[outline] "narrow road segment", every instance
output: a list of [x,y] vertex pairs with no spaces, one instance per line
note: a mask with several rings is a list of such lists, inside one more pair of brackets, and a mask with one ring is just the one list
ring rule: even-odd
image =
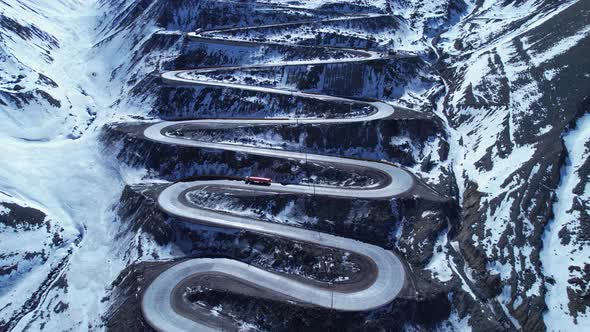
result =
[[[388,199],[410,194],[416,183],[415,177],[407,171],[387,162],[373,161],[291,151],[204,141],[171,135],[170,133],[189,128],[209,128],[217,125],[232,126],[249,125],[253,126],[295,124],[321,124],[375,121],[395,117],[397,109],[404,108],[379,101],[370,101],[274,88],[222,82],[203,78],[197,75],[218,71],[244,70],[275,67],[363,62],[388,58],[392,55],[365,50],[334,48],[346,52],[351,56],[337,59],[293,61],[256,65],[198,68],[166,72],[161,75],[164,83],[182,85],[198,85],[238,89],[273,94],[280,94],[326,101],[365,105],[373,109],[369,114],[355,117],[332,119],[308,118],[273,119],[210,119],[179,121],[167,121],[155,123],[146,128],[143,133],[146,138],[155,142],[200,148],[233,151],[274,158],[301,160],[346,169],[362,169],[376,175],[381,180],[375,185],[364,187],[339,187],[304,185],[285,185],[273,184],[267,187],[250,185],[238,181],[222,180],[180,182],[170,185],[159,194],[158,203],[161,210],[170,215],[192,223],[223,228],[244,230],[335,249],[356,254],[371,262],[369,271],[360,271],[368,278],[362,282],[343,285],[307,281],[268,271],[231,259],[208,258],[190,259],[175,265],[158,276],[144,292],[141,305],[143,316],[152,327],[159,331],[212,331],[221,329],[207,314],[194,315],[178,309],[178,285],[203,275],[222,275],[254,287],[281,300],[343,311],[365,311],[380,307],[393,301],[403,289],[406,278],[405,266],[392,251],[355,240],[277,223],[272,223],[206,209],[195,205],[189,198],[190,193],[212,186],[228,190],[261,191],[268,193],[281,193],[367,199]],[[190,38],[205,42],[216,42],[241,44],[258,42],[236,40],[220,36],[225,32],[233,32],[255,28],[246,27],[189,33]],[[270,25],[264,27],[275,27],[311,23],[318,21]],[[363,15],[357,19],[375,17],[380,15]],[[335,21],[340,19],[328,19],[323,22]]]

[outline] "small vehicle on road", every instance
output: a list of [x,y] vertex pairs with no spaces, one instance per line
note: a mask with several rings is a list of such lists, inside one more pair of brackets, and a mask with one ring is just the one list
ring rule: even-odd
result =
[[257,177],[249,176],[245,178],[245,182],[246,184],[257,185],[269,186],[272,184],[272,180],[271,178]]

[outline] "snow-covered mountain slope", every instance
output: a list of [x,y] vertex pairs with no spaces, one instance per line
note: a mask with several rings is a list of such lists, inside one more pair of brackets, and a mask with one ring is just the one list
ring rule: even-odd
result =
[[512,319],[515,326],[527,330],[568,330],[590,325],[590,311],[583,299],[587,294],[588,237],[583,218],[588,202],[587,171],[588,154],[584,147],[588,143],[586,115],[589,111],[590,81],[590,60],[586,55],[590,50],[590,7],[587,1],[480,1],[470,5],[470,11],[456,24],[445,31],[435,40],[442,56],[439,66],[447,88],[446,96],[437,111],[447,119],[453,139],[454,167],[463,208],[458,240],[463,255],[472,270],[471,275],[475,284],[487,291],[488,297],[497,299]]
[[[109,125],[105,135],[102,127],[120,120],[209,116],[234,117],[280,117],[354,112],[332,104],[269,96],[265,94],[163,84],[157,75],[160,71],[201,66],[239,65],[313,58],[319,55],[294,44],[392,49],[413,52],[414,57],[358,66],[303,66],[290,69],[216,74],[218,80],[371,97],[411,106],[435,122],[421,120],[358,127],[254,129],[201,133],[222,141],[309,148],[334,154],[397,161],[444,194],[455,196],[459,206],[396,201],[384,205],[279,199],[269,205],[252,198],[206,196],[213,207],[286,223],[300,217],[304,224],[374,240],[398,250],[414,274],[412,281],[419,295],[377,312],[337,317],[358,328],[395,329],[574,331],[590,326],[590,227],[590,57],[590,3],[584,0],[465,0],[303,1],[99,0],[0,0],[0,305],[0,330],[104,330],[113,316],[117,324],[142,323],[141,314],[129,306],[154,271],[151,261],[195,254],[232,254],[297,272],[300,261],[285,258],[302,250],[247,234],[224,233],[184,226],[155,210],[151,185],[123,187],[138,182],[163,182],[194,174],[244,174],[252,170],[271,169],[279,177],[302,180],[298,165],[256,160],[240,155],[223,161],[224,155],[153,145]],[[252,29],[226,34],[230,38],[292,43],[292,48],[267,45],[226,45],[190,41],[183,32],[325,19],[364,13],[393,15],[388,17],[335,23]],[[239,310],[254,315],[257,302],[238,301]],[[116,154],[137,169],[129,169],[111,156]],[[365,227],[353,226],[369,218],[375,222]],[[306,214],[309,203],[320,216]],[[274,248],[287,248],[277,257]],[[274,310],[260,311],[271,318]],[[360,77],[352,83],[345,80],[351,76]],[[289,317],[288,307],[278,311]],[[337,134],[348,139],[332,139]]]
[[[89,25],[92,20],[77,11],[81,1],[67,1],[43,2],[23,0],[2,1],[2,13],[0,17],[0,77],[0,106],[4,110],[0,115],[0,126],[2,133],[12,137],[30,140],[48,140],[58,137],[78,137],[87,129],[94,119],[96,111],[93,99],[86,90],[90,87],[84,81],[90,81],[94,79],[89,69],[93,67],[77,50],[89,47],[91,32]],[[81,73],[88,76],[84,78]]]
[[110,102],[108,90],[103,88],[104,62],[91,56],[90,50],[94,42],[100,11],[92,1],[44,1],[14,0],[0,2],[0,154],[0,206],[1,267],[0,286],[0,330],[85,330],[100,323],[101,299],[105,289],[122,267],[111,254],[116,248],[109,230],[113,218],[110,211],[121,187],[120,175],[102,155],[96,136],[105,119],[111,118],[108,107]]
[[392,0],[387,2],[387,6],[389,7],[389,11],[405,18],[414,30],[426,39],[434,37],[441,32],[458,23],[462,17],[467,13],[475,1],[471,0],[440,0],[436,1],[422,0]]
[[10,320],[22,317],[30,303],[38,300],[55,279],[66,260],[68,246],[75,237],[67,232],[40,210],[27,206],[27,203],[3,194],[0,200],[0,251],[0,280],[2,285],[1,294],[3,303],[1,321],[4,325]]
[[590,209],[590,143],[590,115],[585,115],[577,121],[575,126],[564,135],[565,147],[568,153],[565,164],[562,168],[560,183],[556,191],[557,201],[553,207],[554,218],[547,227],[543,237],[543,249],[540,255],[540,259],[543,265],[543,272],[547,277],[548,288],[546,302],[549,310],[545,315],[545,319],[550,327],[567,327],[575,329],[588,323],[588,298],[590,279],[590,265],[588,261],[590,254],[589,242],[588,217]]

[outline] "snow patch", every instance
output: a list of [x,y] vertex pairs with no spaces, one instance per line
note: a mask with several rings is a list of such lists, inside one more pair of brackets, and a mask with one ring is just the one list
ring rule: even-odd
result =
[[[583,326],[590,326],[590,313],[579,313],[576,322],[569,311],[568,305],[569,301],[567,289],[577,287],[569,283],[569,279],[575,276],[569,269],[569,265],[582,264],[590,261],[590,246],[579,244],[575,231],[579,226],[581,219],[579,211],[573,210],[573,205],[576,200],[590,200],[590,191],[587,185],[583,195],[579,196],[573,192],[575,187],[582,181],[578,172],[583,163],[590,157],[590,152],[586,147],[584,143],[590,142],[590,115],[586,115],[577,121],[576,129],[569,132],[563,138],[568,154],[568,158],[561,172],[561,182],[556,193],[558,200],[553,206],[554,218],[547,226],[543,238],[543,249],[540,254],[543,267],[543,275],[552,277],[555,281],[554,285],[546,284],[548,290],[545,298],[548,309],[544,316],[544,320],[550,330],[576,330]],[[564,228],[573,232],[573,237],[568,244],[564,243],[558,233]]]
[[446,282],[452,279],[453,272],[449,266],[448,261],[447,237],[448,231],[446,231],[440,234],[434,246],[434,250],[433,255],[430,261],[426,267],[426,269],[431,271],[434,276],[442,282]]
[[[561,40],[559,42],[548,49],[545,49],[541,52],[537,52],[531,51],[531,60],[537,67],[548,61],[557,57],[578,44],[581,40],[589,36],[590,36],[590,26],[587,26],[581,30],[577,33]],[[526,44],[526,38],[522,41],[525,43],[527,49],[532,47],[535,44]]]

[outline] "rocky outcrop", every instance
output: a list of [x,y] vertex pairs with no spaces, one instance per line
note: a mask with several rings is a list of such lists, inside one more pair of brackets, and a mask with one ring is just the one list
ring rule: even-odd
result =
[[[473,271],[474,283],[486,298],[495,298],[504,303],[520,328],[527,331],[537,331],[547,329],[544,321],[546,288],[541,252],[551,248],[544,248],[544,236],[546,228],[553,219],[557,190],[563,180],[562,169],[565,165],[568,152],[560,137],[584,112],[581,107],[590,90],[574,88],[588,86],[588,78],[577,73],[588,66],[588,58],[582,55],[588,48],[588,38],[580,32],[588,24],[587,5],[582,2],[559,7],[554,3],[540,2],[536,12],[523,13],[521,19],[511,25],[495,24],[491,21],[479,26],[489,26],[489,32],[478,35],[466,31],[457,36],[462,52],[448,48],[450,54],[442,60],[447,66],[443,71],[449,87],[444,110],[450,125],[461,137],[461,161],[456,170],[463,179],[463,202],[462,221],[457,239],[466,262]],[[474,10],[472,18],[500,8],[489,8],[481,11]],[[567,38],[580,42],[566,45],[559,42]],[[472,52],[464,52],[467,44]]]
[[[70,252],[59,252],[69,241],[64,233],[64,229],[59,227],[43,212],[37,209],[20,204],[0,201],[0,236],[2,240],[0,244],[0,280],[2,281],[3,299],[10,299],[3,304],[0,320],[0,330],[7,331],[13,328],[23,316],[29,313],[39,304],[48,288],[56,287],[56,280],[67,261]],[[29,286],[32,292],[27,294],[22,294],[18,284]],[[47,272],[40,278],[36,278],[36,274],[40,269]]]

